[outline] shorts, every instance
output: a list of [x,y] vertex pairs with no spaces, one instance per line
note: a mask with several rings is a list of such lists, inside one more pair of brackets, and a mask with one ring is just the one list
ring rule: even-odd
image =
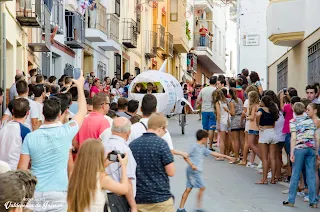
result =
[[224,124],[220,124],[220,126],[219,127],[221,128],[218,130],[224,132],[231,131],[231,128],[227,126],[229,125]]
[[212,112],[202,112],[202,125],[204,130],[215,130],[216,128],[216,117],[214,113]]
[[245,124],[245,132],[248,132],[249,130],[249,121],[246,121]]
[[259,133],[259,143],[264,144],[275,144],[277,143],[276,134],[274,128],[270,128],[272,129],[268,129],[260,130]]
[[170,198],[166,201],[157,203],[143,204],[137,204],[138,211],[141,212],[175,212],[174,205],[174,203],[173,198]]
[[193,171],[192,169],[188,168],[187,169],[187,180],[186,187],[189,188],[204,188],[205,186],[204,181],[202,175],[200,171]]
[[259,131],[253,130],[248,130],[248,135],[259,135]]

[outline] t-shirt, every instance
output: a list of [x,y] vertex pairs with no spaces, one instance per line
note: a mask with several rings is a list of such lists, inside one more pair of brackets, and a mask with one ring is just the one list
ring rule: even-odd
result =
[[315,148],[315,139],[316,127],[312,119],[306,116],[298,116],[296,117],[290,121],[290,133],[295,132],[297,133],[296,144],[295,148],[297,149],[308,148]]
[[37,178],[38,182],[36,186],[36,192],[63,191],[67,191],[68,183],[68,177],[67,168],[70,150],[72,146],[72,141],[74,137],[79,130],[79,127],[76,121],[73,120],[63,125],[59,122],[54,124],[43,125],[37,130],[28,134],[23,142],[21,155],[22,154],[30,155],[31,161],[31,171]]
[[116,112],[116,114],[120,117],[126,117],[124,118],[130,119],[131,117],[131,115],[125,112]]
[[285,140],[285,134],[281,131],[283,131],[284,123],[285,120],[284,119],[282,112],[279,112],[279,117],[277,121],[276,120],[275,125],[274,130],[275,128],[276,137],[278,142],[284,142]]
[[283,133],[287,134],[290,133],[290,129],[289,124],[290,124],[290,120],[293,119],[293,110],[291,106],[291,104],[285,104],[283,109],[283,113],[285,113],[285,118],[283,130]]
[[212,97],[212,93],[216,90],[216,87],[212,86],[208,86],[204,88],[200,91],[198,98],[198,100],[202,100],[201,109],[202,112],[214,112],[214,108],[212,103],[213,101]]
[[90,114],[86,116],[80,129],[76,136],[76,139],[77,141],[80,145],[81,146],[84,141],[90,138],[96,139],[100,138],[100,135],[108,128],[110,128],[110,124],[108,120],[105,118],[103,114],[95,112],[91,112]]
[[[193,144],[192,144],[190,149],[189,152],[189,158],[192,163],[192,164],[196,166],[198,171],[202,171],[203,168],[202,168],[204,156],[208,157],[211,153],[211,151],[203,146],[197,143]],[[188,169],[192,169],[189,165]]]
[[[25,122],[25,126],[29,128],[32,132],[33,129],[32,126],[32,122],[31,120],[32,118],[39,119],[39,116],[38,107],[34,101],[24,97],[26,99],[29,101],[30,111],[30,112]],[[8,107],[5,112],[5,114],[11,117],[12,117],[12,113],[10,111]]]
[[45,119],[45,117],[44,119],[43,110],[43,104],[40,103],[35,101],[35,103],[36,103],[39,116],[38,120],[41,121],[42,121],[43,124]]
[[15,83],[10,87],[9,94],[9,101],[11,101],[15,99],[16,96],[17,98],[18,94],[16,88],[16,83]]
[[69,112],[70,110],[73,114],[77,114],[78,112],[78,106],[79,108],[78,102],[74,101],[72,101],[72,103],[69,109]]
[[[149,118],[143,118],[139,120],[141,121],[137,123],[136,123],[131,126],[131,132],[129,137],[128,142],[129,143],[143,135],[143,133],[146,133],[147,131],[146,127],[148,126],[148,122]],[[172,139],[170,134],[168,130],[166,130],[166,134],[161,138],[166,141],[171,151],[172,150],[174,149]],[[140,123],[141,122],[143,123]]]
[[149,204],[163,202],[167,200],[172,197],[170,190],[170,185],[169,178],[165,171],[165,166],[169,165],[169,164],[174,162],[173,156],[167,144],[164,140],[153,133],[144,133],[142,136],[134,140],[129,146],[132,152],[137,164],[136,176],[137,178],[137,191],[135,200],[137,204]]
[[[100,138],[102,141],[106,141],[109,140],[112,134],[111,127],[110,127],[106,129],[101,133],[103,134],[100,134]],[[108,121],[110,126],[112,126],[113,122],[113,119],[108,116],[105,115],[104,118],[106,118]]]
[[90,95],[92,98],[92,93],[96,93],[95,94],[99,93],[99,91],[98,87],[94,86],[92,86],[90,90]]
[[4,161],[10,165],[11,169],[12,170],[16,170],[19,162],[22,144],[26,135],[30,133],[30,129],[29,129],[22,124],[18,122],[13,121],[9,121],[0,131],[0,160]]

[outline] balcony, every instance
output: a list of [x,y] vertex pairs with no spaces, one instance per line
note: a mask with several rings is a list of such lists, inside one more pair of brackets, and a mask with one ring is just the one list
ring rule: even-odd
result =
[[196,73],[197,69],[197,55],[193,53],[188,53],[187,56],[187,71],[189,74]]
[[50,52],[50,48],[51,44],[50,39],[50,14],[49,10],[46,5],[42,5],[43,8],[41,9],[42,11],[41,28],[39,29],[34,29],[32,30],[37,31],[37,39],[33,40],[31,40],[33,41],[28,43],[29,48],[34,52]]
[[167,57],[173,57],[173,35],[168,32],[166,32],[165,35],[165,51],[163,53],[164,56]]
[[53,2],[51,14],[51,21],[50,23],[51,27],[51,31],[52,33],[57,26],[57,34],[63,34],[64,32],[64,18],[63,20],[64,15],[63,4],[63,0],[53,0]]
[[105,51],[120,51],[121,49],[121,47],[119,43],[119,19],[117,15],[113,14],[107,14],[106,21],[107,19],[107,40],[104,42],[97,43],[98,46]]
[[157,25],[154,25],[155,30],[157,34],[157,48],[161,50],[165,50],[165,27],[160,24],[155,24]]
[[145,51],[145,55],[149,58],[155,58],[157,54],[157,33],[152,31],[146,31],[146,42],[145,46],[146,50]]
[[137,33],[137,28],[136,23],[133,19],[129,19],[125,18],[127,19],[123,19],[123,36],[122,43],[125,47],[130,48],[137,48],[137,38],[138,34]]
[[276,45],[283,46],[292,47],[294,46],[304,39],[305,33],[305,18],[304,20],[305,14],[305,1],[301,0],[291,0],[275,1],[271,1],[267,11],[267,34],[270,41]]
[[83,16],[75,12],[65,11],[66,27],[67,32],[64,34],[66,34],[66,38],[65,43],[66,45],[73,49],[81,49],[84,47],[85,37],[85,30],[84,25],[85,27],[85,21]]
[[16,6],[16,19],[17,19],[21,26],[32,27],[41,28],[44,17],[45,9],[47,6],[45,5],[43,0],[36,0],[30,1],[32,0],[27,1],[23,0],[18,0]]
[[91,10],[87,10],[86,15],[86,25],[87,26],[85,35],[86,39],[92,42],[104,42],[108,40],[107,33],[107,21],[106,17],[107,15],[106,8],[100,3],[98,4],[97,5],[95,17],[94,15],[88,13],[92,12]]

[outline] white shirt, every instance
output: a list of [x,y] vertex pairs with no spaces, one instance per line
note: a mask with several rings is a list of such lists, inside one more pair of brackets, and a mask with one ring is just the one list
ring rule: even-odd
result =
[[[134,140],[141,136],[143,136],[141,135],[147,131],[143,124],[141,124],[144,123],[146,127],[148,126],[148,122],[149,118],[142,118],[141,120],[140,118],[140,122],[133,124],[131,127],[131,133],[128,140],[128,144],[129,144]],[[172,150],[174,149],[172,139],[170,134],[168,130],[166,130],[167,133],[162,137],[167,143],[171,151]]]
[[43,108],[43,104],[40,103],[35,101],[35,103],[36,103],[39,116],[38,120],[43,122],[41,123],[44,123],[44,121]]
[[110,127],[104,130],[100,136],[99,136],[102,141],[106,141],[109,140],[112,134],[111,129],[113,123],[113,119],[106,115],[104,117],[109,121]]
[[[29,101],[30,111],[30,112],[25,122],[25,126],[29,128],[32,132],[33,128],[32,127],[32,122],[31,120],[32,118],[39,119],[38,107],[36,103],[32,100],[28,99],[29,98],[23,97]],[[12,117],[12,113],[10,111],[8,107],[5,112],[5,114],[11,117]],[[22,97],[17,97],[20,98]]]
[[[128,178],[131,179],[133,188],[133,193],[135,198],[136,192],[136,169],[137,165],[132,153],[128,145],[127,141],[120,137],[115,135],[112,135],[110,139],[102,141],[104,145],[105,151],[106,154],[114,150],[118,150],[121,153],[127,153],[128,156],[127,173]],[[119,182],[121,181],[121,177],[122,175],[120,165],[119,163],[112,163],[105,169],[106,173],[116,181]]]

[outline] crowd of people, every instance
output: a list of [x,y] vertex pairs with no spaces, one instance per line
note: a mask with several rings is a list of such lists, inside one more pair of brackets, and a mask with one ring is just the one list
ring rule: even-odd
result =
[[[229,160],[229,164],[235,164],[251,167],[257,167],[256,160],[261,159],[262,177],[256,184],[274,184],[280,181],[290,182],[289,197],[282,205],[294,206],[296,195],[302,195],[311,207],[317,207],[319,187],[319,164],[317,159],[319,146],[319,84],[306,86],[306,95],[299,96],[295,88],[282,89],[278,94],[270,90],[263,90],[258,73],[244,69],[238,77],[228,79],[221,75],[211,77],[209,85],[200,86],[190,81],[182,85],[185,96],[193,107],[201,110],[202,129],[196,132],[196,141],[190,148],[189,152],[180,151],[174,148],[170,133],[167,129],[168,122],[165,116],[157,111],[157,99],[152,93],[153,86],[149,85],[151,92],[146,92],[141,102],[127,99],[129,86],[134,77],[126,72],[122,80],[106,77],[103,83],[91,73],[85,80],[82,72],[77,80],[65,75],[58,79],[54,76],[44,77],[31,70],[28,78],[22,73],[17,73],[14,84],[10,87],[8,108],[3,115],[0,136],[0,211],[15,211],[24,208],[34,211],[105,211],[174,212],[174,207],[169,178],[175,175],[174,155],[182,157],[188,165],[186,189],[182,196],[178,212],[186,212],[184,205],[192,189],[200,188],[196,205],[197,211],[203,211],[201,202],[205,188],[202,172],[203,157],[211,155],[218,161]],[[282,160],[283,148],[287,155],[287,160]],[[0,104],[3,99],[3,90],[0,88]],[[216,152],[214,146],[220,146],[220,153]],[[141,115],[136,114],[140,108]],[[9,190],[14,184],[14,190]]]

